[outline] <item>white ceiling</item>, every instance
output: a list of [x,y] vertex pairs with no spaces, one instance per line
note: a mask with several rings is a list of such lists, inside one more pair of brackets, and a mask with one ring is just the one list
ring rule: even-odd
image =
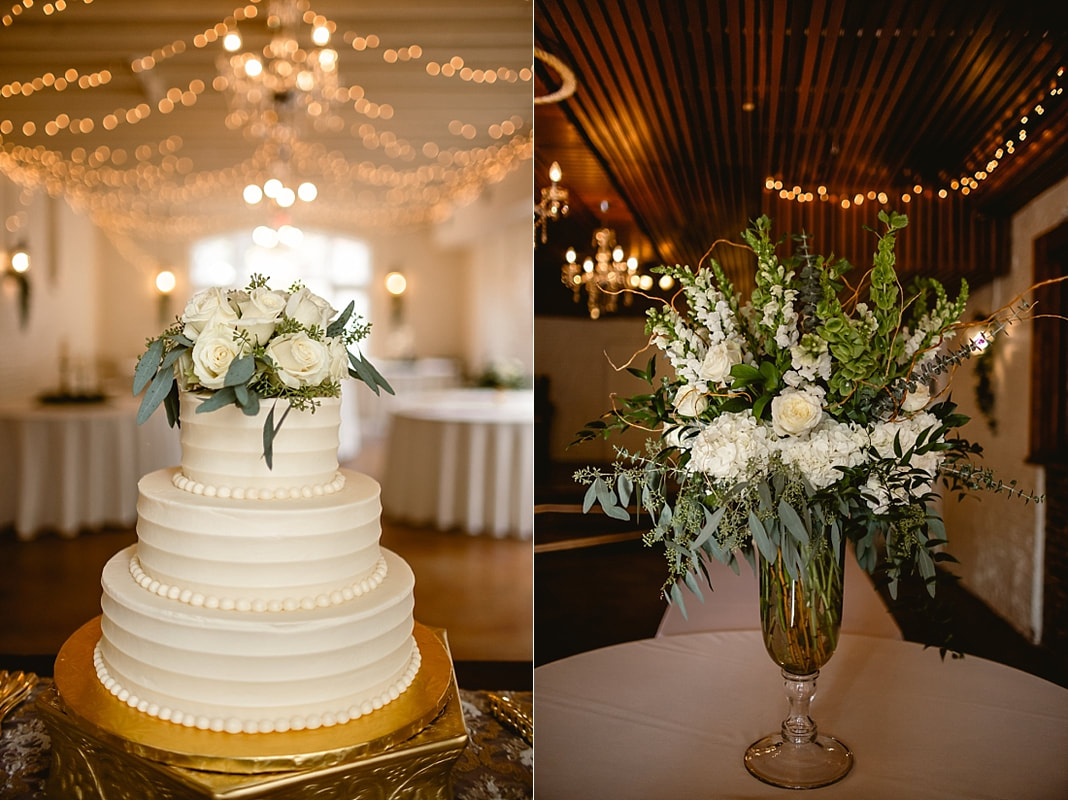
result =
[[[346,102],[336,104],[337,132],[302,131],[289,147],[226,128],[227,93],[212,87],[225,54],[219,39],[197,46],[197,36],[237,25],[247,48],[267,42],[266,20],[273,0],[236,5],[226,0],[67,0],[62,10],[43,0],[24,0],[0,9],[0,171],[28,190],[64,195],[106,229],[133,237],[182,238],[242,222],[307,224],[308,220],[337,227],[392,227],[441,219],[513,169],[532,169],[532,7],[529,0],[313,0],[300,6],[335,25],[330,45],[338,52],[339,86],[350,89]],[[245,207],[240,189],[274,173],[291,186],[308,179],[319,186],[319,200],[284,211]],[[78,76],[111,75],[102,85],[58,91],[47,75],[62,76],[72,69]],[[494,72],[494,81],[431,74],[428,65],[448,63],[456,57],[476,75]],[[297,37],[310,49],[310,24],[300,23]],[[158,105],[169,93],[178,101],[167,114]],[[139,106],[149,114],[138,123],[125,120]],[[143,58],[157,54],[151,69],[138,69]],[[49,121],[65,126],[57,133],[46,133]],[[404,60],[403,53],[415,44],[418,55]],[[73,132],[87,119],[91,132]],[[110,114],[120,122],[108,130]],[[403,55],[390,64],[393,50]]]

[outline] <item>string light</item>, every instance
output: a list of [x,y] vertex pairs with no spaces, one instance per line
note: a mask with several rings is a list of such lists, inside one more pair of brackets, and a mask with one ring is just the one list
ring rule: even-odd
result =
[[[1030,113],[1022,115],[1019,121],[1019,128],[1013,136],[1007,138],[986,158],[968,159],[978,163],[983,163],[986,167],[948,181],[948,186],[941,186],[931,191],[940,199],[947,199],[951,190],[965,196],[979,189],[982,184],[1007,156],[1015,155],[1017,143],[1026,141],[1033,114],[1037,119],[1046,113],[1046,103],[1063,98],[1063,88],[1061,84],[1066,68],[1060,67],[1049,84],[1050,88],[1042,100],[1037,101]],[[804,203],[813,201],[836,202],[844,209],[862,205],[867,200],[886,205],[892,193],[904,203],[909,203],[924,193],[925,186],[918,184],[898,195],[896,190],[869,189],[862,191],[843,191],[840,196],[828,194],[825,186],[820,184],[815,195],[796,184],[788,190],[783,180],[770,175],[765,181],[765,191],[777,193],[781,199]]]
[[[23,2],[14,4],[9,13],[3,15],[0,19],[0,25],[6,27],[10,27],[23,12],[32,8],[34,4],[32,0],[23,0]],[[53,2],[46,2],[41,7],[42,12],[47,16],[51,16],[55,14],[61,13],[69,8],[68,0],[56,0]],[[82,0],[83,4],[90,5],[94,0]]]
[[[434,141],[412,142],[381,126],[396,115],[393,105],[368,97],[365,88],[354,85],[335,89],[335,98],[369,121],[351,124],[349,132],[388,163],[354,162],[313,143],[295,142],[293,156],[307,177],[345,200],[359,200],[359,211],[335,202],[316,212],[317,218],[337,224],[403,225],[444,220],[456,206],[472,200],[487,184],[497,182],[534,155],[530,123],[517,114],[485,125],[472,136],[472,123],[461,121],[456,146]],[[45,188],[52,197],[63,194],[102,225],[111,225],[116,235],[200,235],[234,223],[201,210],[212,199],[228,192],[240,195],[247,184],[261,184],[278,156],[271,143],[262,143],[246,160],[225,169],[197,171],[194,161],[182,153],[182,138],[170,136],[128,149],[104,145],[63,151],[46,146],[1,142],[0,171],[20,185]],[[92,117],[63,112],[43,121],[0,117],[0,137],[101,134],[194,106],[207,90],[226,91],[226,83],[217,76],[209,82],[195,80],[184,86],[161,87],[159,100],[100,112]],[[227,37],[238,34],[237,23],[261,15],[254,0],[190,37],[172,41],[130,60],[130,70],[143,76],[188,50],[222,46]],[[3,99],[46,91],[91,90],[111,83],[113,75],[107,70],[83,74],[72,68],[0,86],[0,111]],[[424,46],[410,42],[386,47],[379,35],[344,31],[339,37],[355,50],[381,50],[383,63],[400,66],[424,58]],[[532,72],[506,65],[464,72],[460,78],[481,84],[532,80]],[[313,37],[337,34],[335,22],[309,11],[302,18],[314,27]],[[471,141],[481,134],[494,142],[476,147]],[[13,15],[34,4],[23,2]]]

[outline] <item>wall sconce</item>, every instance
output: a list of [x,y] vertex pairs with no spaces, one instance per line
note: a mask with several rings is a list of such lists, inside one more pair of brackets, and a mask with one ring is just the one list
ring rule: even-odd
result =
[[548,222],[557,220],[567,215],[569,208],[569,194],[567,189],[559,185],[562,175],[562,171],[559,163],[554,161],[550,167],[549,174],[551,185],[541,189],[541,202],[535,206],[535,247],[537,243],[539,230],[540,240],[543,245],[547,240],[547,232]]
[[158,272],[155,279],[155,286],[159,294],[159,322],[161,326],[166,325],[169,320],[168,309],[170,295],[176,287],[177,282],[174,273],[165,269]]
[[28,249],[24,244],[20,244],[10,253],[7,266],[2,275],[5,281],[10,278],[17,284],[19,311],[20,327],[25,328],[28,322],[30,302],[30,282],[27,274],[31,265],[31,261]]
[[392,307],[392,319],[395,324],[402,322],[403,318],[403,296],[407,287],[407,281],[404,275],[397,271],[392,271],[386,275],[385,282],[386,291],[391,295]]

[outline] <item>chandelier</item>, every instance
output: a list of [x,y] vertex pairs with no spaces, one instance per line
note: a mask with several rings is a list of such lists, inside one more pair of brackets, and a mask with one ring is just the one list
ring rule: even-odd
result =
[[567,215],[569,208],[569,194],[567,189],[559,185],[562,175],[562,171],[559,163],[554,161],[550,167],[549,174],[551,185],[541,189],[541,202],[535,206],[535,246],[537,242],[537,236],[540,231],[540,240],[542,244],[546,243],[548,222],[557,220]]
[[642,279],[649,276],[639,276],[637,259],[633,256],[625,261],[623,248],[617,244],[614,231],[606,226],[594,231],[593,243],[596,247],[595,254],[578,263],[578,255],[573,247],[567,250],[561,276],[562,282],[572,290],[574,302],[578,302],[583,288],[587,291],[587,307],[591,319],[598,319],[603,312],[615,312],[618,307],[618,297],[622,293],[625,306],[632,302],[631,290],[639,288],[642,284]]
[[269,38],[262,48],[243,49],[244,42],[235,28],[224,37],[223,46],[231,55],[221,58],[218,67],[222,81],[228,91],[229,111],[225,124],[232,129],[242,129],[252,138],[292,141],[310,126],[318,131],[340,129],[344,122],[331,112],[338,95],[338,52],[328,46],[332,27],[325,18],[303,14],[295,0],[274,0],[268,5],[267,28]]

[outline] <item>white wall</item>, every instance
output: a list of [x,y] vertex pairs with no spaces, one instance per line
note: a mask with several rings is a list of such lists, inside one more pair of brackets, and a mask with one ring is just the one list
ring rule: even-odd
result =
[[[535,319],[535,374],[548,376],[550,399],[553,409],[550,433],[550,452],[552,460],[575,463],[603,463],[613,459],[615,446],[625,446],[633,452],[642,448],[645,436],[633,433],[626,436],[612,435],[607,441],[603,439],[568,447],[585,424],[611,409],[613,395],[624,397],[649,391],[648,385],[620,368],[629,363],[636,353],[632,366],[644,369],[650,357],[650,351],[639,353],[648,343],[642,317],[604,318],[595,321],[573,318],[539,317]],[[665,362],[659,358],[658,369],[663,369]]]
[[460,249],[463,265],[458,275],[465,285],[464,294],[468,305],[467,314],[457,314],[458,309],[444,309],[463,334],[462,355],[470,373],[478,373],[493,361],[512,359],[522,364],[526,373],[532,374],[534,364],[533,295],[532,173],[526,167],[512,172],[499,183],[491,185],[470,205],[461,209],[434,230],[436,245],[447,250]]
[[99,312],[98,301],[97,265],[93,255],[94,231],[86,218],[74,213],[66,203],[38,192],[24,205],[20,200],[20,190],[0,175],[0,221],[15,216],[24,222],[16,233],[9,233],[1,227],[0,249],[3,253],[3,269],[7,267],[7,255],[17,244],[26,244],[31,257],[31,267],[27,274],[30,285],[30,313],[24,328],[19,317],[17,285],[13,279],[0,279],[0,393],[0,401],[53,390],[59,387],[59,360],[61,347],[65,346],[71,359],[91,360],[97,345]]
[[[1036,641],[1040,640],[1044,506],[1009,499],[1002,495],[979,493],[978,500],[969,498],[962,503],[947,498],[944,509],[951,551],[962,563],[954,566],[965,586],[1020,631]],[[961,433],[984,446],[983,465],[993,468],[1002,479],[1017,479],[1022,488],[1043,492],[1043,469],[1026,462],[1030,425],[1031,327],[1025,323],[1012,326],[1010,335],[997,341],[994,370],[995,413],[998,424],[996,434],[989,429],[976,405],[974,359],[964,364],[954,378],[953,398],[972,419]],[[1012,218],[1011,273],[976,292],[969,303],[969,312],[991,312],[1007,303],[1033,283],[1033,241],[1068,218],[1068,179],[1039,196]]]

